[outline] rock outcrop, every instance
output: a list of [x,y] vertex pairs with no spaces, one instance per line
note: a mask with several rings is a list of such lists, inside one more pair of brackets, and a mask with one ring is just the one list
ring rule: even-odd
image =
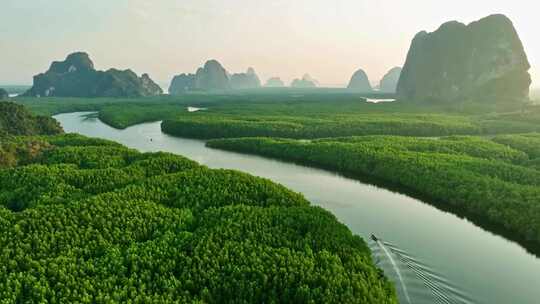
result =
[[5,90],[1,88],[0,89],[0,100],[7,99],[9,98],[9,93]]
[[111,69],[105,72],[99,72],[100,76],[95,91],[97,97],[136,97],[155,96],[163,93],[161,88],[157,84],[153,82],[147,74],[143,74],[140,78],[131,70],[125,70],[123,71],[115,69]]
[[519,37],[512,23],[505,15],[493,15],[467,25],[456,22],[450,22],[442,25],[439,29],[432,33],[422,32],[418,33],[413,40],[398,84],[397,93],[399,99],[415,101],[455,102],[460,101],[521,101],[527,99],[531,82],[530,76],[528,72],[530,65]]
[[163,91],[159,85],[153,81],[147,73],[143,73],[140,79],[142,83],[142,86],[145,92],[149,92],[149,95],[159,95],[163,94]]
[[24,94],[25,96],[46,97],[54,96],[63,97],[139,97],[159,95],[163,92],[160,87],[150,79],[148,75],[144,74],[139,78],[133,71],[129,70],[124,71],[113,69],[104,72],[95,70],[94,65],[88,54],[81,52],[69,54],[65,61],[57,62],[53,62],[48,71],[45,73],[34,76],[33,87]]
[[169,94],[176,95],[184,94],[191,91],[204,91],[208,92],[217,91],[225,91],[231,89],[231,77],[225,68],[216,60],[210,60],[205,63],[204,67],[200,67],[195,74],[182,74],[174,77],[169,88]]
[[268,79],[265,85],[265,87],[284,87],[285,85],[285,83],[279,78],[281,77],[273,77]]
[[349,89],[361,92],[372,92],[373,90],[368,77],[364,70],[360,69],[353,74],[349,83],[348,88]]
[[296,88],[314,88],[318,86],[318,82],[314,79],[308,74],[306,74],[301,78],[303,79],[294,79],[291,84],[291,87]]
[[254,69],[250,67],[247,71],[246,73],[239,73],[233,74],[230,78],[230,83],[232,88],[235,89],[249,89],[258,88],[261,86],[261,82]]
[[193,74],[182,74],[174,77],[170,85],[169,90],[169,94],[172,95],[181,95],[193,90],[195,85],[195,75]]
[[402,70],[401,67],[394,67],[388,72],[384,76],[381,80],[379,86],[379,91],[383,93],[395,93],[397,89],[397,87]]
[[231,89],[228,73],[218,61],[214,60],[210,60],[205,63],[204,67],[198,69],[195,75],[194,89],[205,91],[222,91]]

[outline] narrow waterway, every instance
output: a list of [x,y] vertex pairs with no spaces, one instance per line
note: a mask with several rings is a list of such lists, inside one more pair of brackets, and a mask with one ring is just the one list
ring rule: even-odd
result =
[[[479,228],[467,220],[437,209],[418,200],[329,172],[261,157],[209,149],[203,141],[173,137],[162,133],[159,122],[142,124],[123,130],[113,129],[95,118],[86,118],[83,113],[71,113],[54,116],[67,131],[116,141],[141,151],[165,151],[185,156],[209,167],[234,169],[270,179],[305,195],[308,200],[332,212],[355,233],[368,240],[372,233],[385,240],[389,247],[383,251],[399,253],[397,260],[404,261],[405,257],[424,268],[430,273],[440,274],[439,279],[473,303],[504,303],[535,304],[540,303],[540,260],[517,244]],[[410,293],[411,303],[467,303],[457,301],[453,302],[433,301],[428,286],[415,273],[414,266],[403,273],[402,278]],[[400,294],[401,302],[405,303],[403,294]],[[382,267],[386,270],[385,262],[381,261]]]

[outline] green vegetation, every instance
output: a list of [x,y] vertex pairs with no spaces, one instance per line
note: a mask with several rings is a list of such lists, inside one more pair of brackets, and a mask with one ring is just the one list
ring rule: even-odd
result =
[[55,120],[48,117],[40,116],[34,116],[22,106],[9,102],[0,102],[0,136],[15,135],[37,135],[42,134],[46,135],[57,134],[62,132],[60,125]]
[[42,116],[35,116],[30,113],[22,106],[8,102],[0,102],[0,167],[14,166],[20,163],[24,163],[33,159],[43,151],[51,147],[48,143],[38,139],[21,141],[21,139],[14,136],[21,135],[37,135],[58,134],[64,132],[58,122],[51,118]]
[[38,138],[29,139],[23,139],[16,137],[4,137],[0,136],[0,168],[5,167],[12,167],[32,162],[34,160],[38,157],[45,151],[52,147],[49,143]]
[[[466,103],[431,104],[394,102],[390,103],[369,103],[360,95],[342,90],[315,93],[268,90],[258,94],[248,91],[231,95],[216,95],[198,94],[150,99],[136,99],[120,103],[103,100],[94,104],[101,119],[110,125],[122,128],[141,122],[163,120],[162,130],[170,135],[206,139],[232,139],[212,141],[208,144],[213,147],[264,155],[316,165],[361,177],[370,177],[417,194],[430,201],[475,218],[475,222],[485,221],[503,228],[522,239],[540,242],[538,177],[540,165],[539,139],[540,125],[540,107],[531,105],[487,103],[480,104]],[[51,100],[53,106],[48,110],[72,106],[68,100]],[[206,108],[208,110],[190,113],[186,110],[187,106]],[[254,139],[233,139],[247,137],[267,137]]]
[[0,171],[0,302],[13,303],[53,302],[58,303],[275,303],[282,302],[305,303],[398,303],[393,287],[373,264],[366,244],[336,220],[334,216],[320,208],[313,207],[300,195],[267,180],[228,170],[211,170],[185,158],[165,153],[140,153],[109,141],[87,138],[77,135],[11,137],[12,144],[22,146],[37,142],[46,148]]
[[45,98],[23,97],[15,97],[13,101],[23,105],[35,114],[52,116],[53,115],[63,113],[89,111],[99,111],[103,108],[110,105],[121,104],[129,105],[142,103],[149,104],[153,102],[154,98],[134,99],[110,98]]
[[502,144],[506,145],[518,150],[525,152],[529,156],[531,164],[538,164],[540,159],[540,134],[536,133],[528,133],[530,134],[510,135],[503,135],[493,138],[493,141]]
[[[163,96],[148,98],[122,99],[112,98],[17,98],[16,101],[26,106],[35,114],[48,115],[78,111],[98,111],[100,119],[109,125],[122,129],[139,123],[164,120],[163,130],[169,134],[195,138],[209,138],[265,136],[295,138],[318,138],[340,136],[383,135],[433,136],[520,133],[540,131],[540,109],[536,107],[523,108],[519,105],[505,104],[420,104],[395,102],[377,104],[365,102],[365,98],[391,98],[392,95],[377,94],[367,95],[340,89],[261,89],[256,92],[252,90],[237,91],[233,94],[190,94],[179,96]],[[207,108],[207,111],[191,113],[187,111],[187,107]]]
[[527,134],[525,135],[509,135],[496,137],[492,140],[478,137],[451,137],[432,139],[410,137],[376,136],[321,139],[312,141],[284,139],[260,138],[222,139],[207,142],[210,147],[248,153],[253,153],[317,166],[360,177],[370,177],[408,190],[474,218],[486,220],[513,233],[520,239],[540,243],[540,175],[539,134]]
[[186,106],[204,107],[213,106],[239,106],[249,104],[276,104],[288,102],[323,101],[329,102],[342,100],[361,101],[363,97],[372,98],[392,98],[393,95],[385,94],[360,94],[341,89],[311,89],[269,88],[271,89],[262,88],[254,90],[237,90],[227,94],[214,94],[199,92],[177,96],[162,96],[139,98],[88,98],[46,97],[37,98],[31,97],[18,97],[13,100],[24,105],[35,114],[49,115],[79,111],[99,111],[108,106],[115,105],[123,105],[126,109],[132,106],[144,106],[146,111],[150,108],[158,108],[162,106],[177,105],[185,110]]
[[175,104],[163,104],[159,106],[131,105],[126,107],[126,105],[113,105],[105,107],[98,114],[99,119],[105,123],[115,128],[123,129],[135,124],[162,120],[163,119],[171,119],[186,111],[186,107]]
[[166,133],[177,136],[207,139],[214,138],[254,137],[260,136],[292,138],[317,138],[362,135],[383,134],[429,136],[438,136],[454,134],[478,134],[482,132],[481,128],[468,118],[435,114],[361,114],[351,115],[343,114],[337,115],[303,116],[269,116],[257,115],[251,116],[217,115],[205,114],[190,114],[174,120],[165,120],[162,125],[162,130]]
[[471,105],[466,109],[449,107],[427,106],[397,102],[391,103],[374,104],[358,101],[343,100],[334,102],[310,101],[274,104],[224,105],[212,108],[207,111],[194,113],[183,112],[174,119],[163,121],[162,130],[171,135],[204,139],[219,138],[254,137],[274,137],[304,139],[351,136],[376,135],[427,136],[472,135],[535,132],[540,131],[540,107],[532,107],[521,109],[502,108],[498,110],[510,112],[484,114],[490,107],[476,107]]

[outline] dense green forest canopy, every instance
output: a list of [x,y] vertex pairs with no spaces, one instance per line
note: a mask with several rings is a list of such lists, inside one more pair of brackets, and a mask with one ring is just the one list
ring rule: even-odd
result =
[[14,136],[21,135],[48,135],[64,133],[57,121],[49,117],[41,116],[35,116],[22,106],[14,103],[6,102],[0,102],[0,167],[5,166],[14,166],[20,162],[24,162],[33,158],[43,150],[48,149],[50,145],[45,142],[37,140],[26,140],[22,141]]
[[540,132],[540,106],[530,106],[522,108],[468,105],[466,109],[458,106],[431,106],[398,102],[373,104],[356,100],[345,100],[332,102],[316,102],[236,105],[228,104],[195,113],[181,112],[172,119],[163,120],[162,129],[165,133],[178,136],[207,139],[218,138],[253,137],[274,137],[304,139],[351,136],[376,135],[429,136],[433,137],[453,135],[487,135],[513,133]]
[[123,105],[130,106],[134,105],[157,108],[163,105],[177,105],[183,110],[188,106],[200,107],[229,106],[237,106],[254,104],[281,104],[289,102],[301,103],[308,102],[320,102],[325,101],[330,103],[341,100],[365,100],[365,98],[393,98],[393,94],[361,94],[352,91],[340,89],[312,89],[270,88],[272,89],[238,90],[225,94],[199,92],[175,96],[164,95],[160,96],[140,98],[89,98],[45,97],[37,98],[20,96],[13,99],[18,103],[25,105],[34,113],[44,115],[50,115],[78,111],[99,111],[105,107],[112,105]]
[[441,138],[427,138],[384,136],[372,136],[333,138],[314,140],[301,140],[266,138],[214,139],[207,143],[210,147],[268,156],[317,166],[360,177],[371,177],[377,180],[426,197],[435,204],[457,210],[461,213],[471,217],[480,225],[484,219],[509,231],[519,240],[540,244],[540,134],[504,135],[489,138],[453,136]]
[[[537,107],[498,103],[478,104],[471,103],[439,104],[388,102],[378,103],[366,102],[366,98],[393,98],[390,94],[361,94],[343,90],[323,89],[311,91],[295,91],[278,89],[258,92],[244,91],[234,94],[223,95],[213,94],[191,94],[179,96],[163,96],[151,98],[126,99],[104,98],[93,99],[63,98],[17,98],[16,101],[26,106],[34,113],[46,115],[78,111],[97,111],[102,121],[116,128],[125,128],[139,123],[166,120],[163,130],[174,135],[201,138],[209,137],[210,133],[216,137],[273,136],[296,138],[383,134],[398,135],[437,136],[463,134],[520,133],[534,131],[539,131],[540,111]],[[187,107],[206,108],[199,112],[188,112]]]
[[62,129],[58,123],[58,122],[51,118],[43,116],[36,116],[30,113],[25,107],[11,102],[0,102],[0,136],[15,135],[49,135],[61,133]]
[[[484,103],[480,104],[470,103],[440,104],[389,102],[374,103],[366,102],[367,98],[387,98],[392,96],[377,94],[369,95],[337,90],[310,92],[274,92],[270,90],[266,93],[257,93],[249,92],[225,95],[195,94],[133,99],[110,99],[44,98],[38,99],[18,98],[17,102],[23,104],[36,113],[50,115],[59,113],[79,111],[98,111],[100,120],[116,128],[125,128],[139,123],[164,120],[162,128],[164,132],[178,136],[198,138],[220,138],[264,136],[294,138],[318,138],[342,136],[380,135],[431,136],[464,135],[474,135],[534,132],[540,131],[540,107],[511,104]],[[188,111],[188,107],[203,108],[206,110],[195,112]]]
[[[120,128],[143,122],[163,120],[162,130],[171,135],[205,139],[259,137],[265,138],[209,142],[210,146],[243,152],[254,153],[312,164],[350,174],[374,177],[420,194],[433,202],[441,202],[462,213],[495,223],[496,227],[502,227],[524,240],[540,241],[538,187],[536,180],[540,164],[538,134],[540,130],[540,106],[490,103],[477,104],[471,103],[434,104],[393,102],[367,103],[365,96],[333,91],[322,94],[287,94],[283,93],[220,95],[191,95],[118,101],[102,100],[74,100],[60,99],[37,101],[19,100],[37,112],[61,112],[81,105],[88,106],[99,112],[100,119],[110,125]],[[187,112],[187,106],[205,108],[205,111]],[[274,138],[299,139],[289,141]],[[410,139],[398,136],[415,136]]]
[[75,135],[11,137],[12,144],[24,146],[31,142],[38,142],[46,148],[13,164],[0,166],[0,218],[0,302],[21,303],[53,302],[72,303],[225,303],[398,303],[392,286],[372,262],[369,249],[360,237],[355,236],[330,213],[318,207],[313,207],[300,195],[270,181],[234,171],[209,169],[185,158],[165,153],[140,153],[112,142]]

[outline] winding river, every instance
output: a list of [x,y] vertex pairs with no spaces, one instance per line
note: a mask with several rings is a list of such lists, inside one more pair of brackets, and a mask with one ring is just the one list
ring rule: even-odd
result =
[[[372,232],[425,266],[429,272],[442,274],[441,281],[445,281],[469,301],[429,301],[426,284],[412,275],[403,274],[403,279],[411,292],[411,303],[502,303],[531,304],[540,303],[540,260],[517,244],[479,228],[467,220],[435,208],[418,200],[326,171],[259,157],[210,149],[206,147],[203,141],[173,137],[162,133],[159,122],[142,124],[123,130],[113,129],[95,118],[86,118],[83,113],[69,113],[55,116],[67,132],[79,133],[88,136],[110,139],[141,151],[165,151],[185,156],[209,167],[234,169],[270,179],[305,195],[311,202],[332,212],[355,233],[368,240]],[[403,294],[400,294],[401,303],[405,303]]]

